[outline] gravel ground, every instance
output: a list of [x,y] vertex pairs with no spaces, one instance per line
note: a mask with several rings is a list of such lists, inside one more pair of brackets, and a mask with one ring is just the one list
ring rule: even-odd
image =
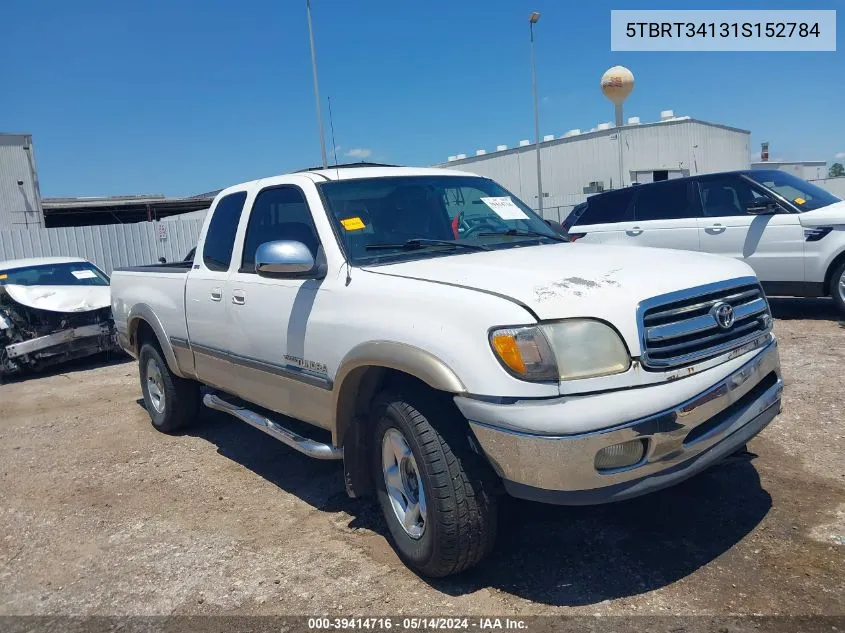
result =
[[88,364],[0,386],[0,615],[246,614],[419,615],[658,614],[844,614],[845,608],[845,420],[841,395],[845,332],[828,301],[773,300],[786,384],[783,413],[748,446],[757,458],[723,465],[666,491],[608,507],[563,508],[508,500],[497,550],[482,566],[454,579],[422,581],[401,564],[385,540],[378,511],[370,503],[346,498],[339,464],[311,460],[222,414],[204,410],[202,423],[185,435],[173,437],[154,432],[142,407],[135,363]]

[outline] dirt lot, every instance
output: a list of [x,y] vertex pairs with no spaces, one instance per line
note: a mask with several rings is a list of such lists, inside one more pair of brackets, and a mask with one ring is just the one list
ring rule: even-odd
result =
[[377,511],[370,503],[347,500],[338,464],[310,460],[226,416],[205,410],[202,423],[186,435],[171,437],[153,431],[140,404],[136,365],[126,362],[81,367],[0,386],[0,614],[487,614],[845,614],[845,423],[842,395],[845,330],[827,301],[773,300],[786,382],[783,414],[749,446],[758,458],[717,468],[673,489],[609,507],[561,508],[510,501],[498,547],[488,562],[462,577],[433,582],[422,581],[400,563],[385,540]]

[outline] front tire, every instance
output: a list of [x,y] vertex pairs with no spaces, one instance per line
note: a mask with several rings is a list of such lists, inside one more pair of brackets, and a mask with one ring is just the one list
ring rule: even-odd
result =
[[830,292],[831,290],[831,296],[840,314],[841,315],[845,316],[845,261],[843,261],[834,272],[831,281]]
[[140,379],[144,402],[152,423],[157,430],[167,433],[173,433],[194,422],[198,416],[200,399],[199,384],[193,381],[181,378],[172,373],[159,349],[151,343],[144,343],[139,354]]
[[378,500],[387,523],[394,547],[405,564],[423,576],[443,577],[464,571],[479,563],[494,546],[497,528],[497,510],[494,475],[480,457],[469,449],[465,435],[466,423],[448,402],[439,402],[441,395],[434,392],[408,394],[386,391],[375,398],[372,410],[373,431],[371,449],[373,476]]

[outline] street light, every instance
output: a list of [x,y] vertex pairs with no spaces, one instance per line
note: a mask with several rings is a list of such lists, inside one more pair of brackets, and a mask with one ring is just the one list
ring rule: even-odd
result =
[[538,206],[539,213],[542,218],[543,215],[543,196],[541,170],[540,143],[539,112],[536,73],[534,42],[534,26],[538,21],[540,17],[540,12],[532,12],[529,17],[530,38],[531,52],[532,80],[534,104],[535,133],[537,172]]
[[307,15],[311,50],[313,80],[314,86],[319,135],[321,150],[322,165],[324,169],[327,167],[327,160],[324,136],[323,122],[321,112],[321,106],[319,93],[317,67],[315,46],[312,22],[311,13],[311,5],[310,0],[306,0]]

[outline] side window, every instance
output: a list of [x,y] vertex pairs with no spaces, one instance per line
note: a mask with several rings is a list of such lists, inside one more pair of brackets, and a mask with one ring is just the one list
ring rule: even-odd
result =
[[722,176],[724,177],[700,179],[699,187],[704,215],[708,217],[722,217],[746,215],[746,208],[766,197],[755,190],[750,183],[740,177]]
[[634,202],[636,220],[641,221],[692,218],[698,216],[697,205],[693,207],[690,203],[688,181],[666,181],[655,185],[644,185],[637,188],[637,195]]
[[588,198],[585,209],[580,218],[575,221],[579,225],[587,225],[633,221],[633,207],[631,203],[635,191],[631,188],[626,188],[617,191],[601,194]]
[[245,236],[241,267],[241,272],[255,272],[255,254],[258,247],[265,242],[281,240],[290,240],[302,242],[309,248],[316,260],[319,242],[313,220],[303,192],[296,186],[282,186],[262,190],[257,196],[253,205]]
[[205,239],[203,247],[203,262],[210,270],[219,271],[228,270],[231,260],[236,233],[246,197],[246,192],[237,192],[223,197],[218,203],[213,213]]

